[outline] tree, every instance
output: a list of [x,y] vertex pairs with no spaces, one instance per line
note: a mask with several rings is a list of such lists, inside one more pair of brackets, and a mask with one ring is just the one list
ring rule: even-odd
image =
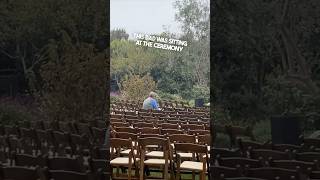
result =
[[149,75],[142,76],[142,77],[138,75],[134,75],[130,76],[122,82],[123,91],[123,98],[127,100],[141,101],[144,100],[149,93],[156,90],[156,84],[153,80]]
[[[212,38],[215,43],[212,53],[214,67],[212,75],[215,100],[216,104],[222,106],[225,111],[231,115],[234,120],[263,119],[273,114],[288,111],[299,111],[305,113],[304,106],[310,106],[303,103],[308,101],[305,97],[310,95],[314,97],[317,91],[319,79],[316,70],[318,58],[314,48],[319,46],[319,42],[311,41],[311,37],[316,37],[319,24],[319,13],[320,5],[318,1],[303,2],[299,1],[262,1],[264,0],[252,1],[229,0],[223,1],[220,0],[215,2],[214,7],[215,16],[212,17],[215,25]],[[290,107],[289,104],[294,105]]]
[[45,49],[44,54],[47,63],[43,63],[40,69],[40,74],[43,84],[38,98],[42,110],[47,116],[49,120],[71,121],[93,120],[101,115],[104,111],[104,98],[106,90],[106,75],[108,60],[105,53],[97,52],[97,51],[92,44],[81,42],[74,44],[68,33],[62,32],[61,41],[52,40]]
[[209,17],[210,9],[209,0],[178,0],[174,3],[177,10],[176,16],[176,20],[182,24],[182,28],[184,35],[181,37],[184,38],[188,41],[188,46],[184,52],[186,63],[192,71],[198,85],[204,86],[208,87],[210,82],[209,77],[209,67],[210,61],[209,52],[210,24],[210,15]]
[[133,41],[126,40],[122,39],[123,40],[116,39],[111,42],[111,74],[112,78],[116,80],[117,83],[121,90],[121,82],[126,76],[139,75],[143,76],[150,72],[154,64],[153,55],[145,48],[140,47],[135,45]]
[[29,84],[29,90],[32,92],[39,90],[40,86],[38,69],[44,58],[42,55],[42,48],[48,44],[50,39],[56,39],[59,35],[61,31],[65,31],[74,39],[79,38],[77,39],[83,42],[92,43],[99,37],[106,35],[107,30],[105,29],[107,21],[105,8],[100,5],[105,3],[101,0],[89,1],[81,1],[71,0],[67,1],[61,0],[54,1],[44,0],[34,1],[36,0],[19,0],[15,1],[1,1],[0,4],[0,53],[5,55],[17,64],[18,69],[22,71]]
[[124,29],[114,29],[116,30],[111,30],[110,33],[110,42],[113,42],[111,41],[118,39],[118,40],[125,39],[123,40],[128,40],[129,34],[128,35]]

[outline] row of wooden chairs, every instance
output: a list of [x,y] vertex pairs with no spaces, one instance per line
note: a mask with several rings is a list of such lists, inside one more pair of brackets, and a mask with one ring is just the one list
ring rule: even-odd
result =
[[86,134],[89,136],[93,134],[92,132],[92,128],[96,128],[105,129],[106,127],[106,121],[101,121],[99,120],[85,123],[77,122],[71,122],[49,121],[44,121],[38,120],[40,121],[34,121],[23,123],[16,125],[1,125],[0,123],[0,135],[12,135],[20,137],[23,136],[22,131],[26,129],[48,130],[51,130],[63,132],[67,132],[80,135],[82,134]]
[[[210,123],[208,122],[201,121],[179,120],[173,119],[175,120],[165,120],[147,119],[142,120],[138,119],[111,119],[111,125],[113,125],[115,124],[119,126],[119,125],[124,124],[128,124],[132,126],[136,124],[141,124],[146,123],[153,124],[154,127],[158,127],[163,125],[161,124],[173,124],[181,126],[199,126],[198,129],[210,129]],[[194,125],[191,125],[192,124]],[[201,126],[203,127],[200,127]]]
[[104,139],[106,134],[106,129],[92,128],[93,134],[91,138],[85,134],[80,135],[76,134],[71,134],[67,132],[54,131],[50,130],[41,130],[27,129],[23,128],[20,138],[16,136],[0,136],[0,142],[1,140],[0,149],[8,149],[9,151],[13,151],[22,152],[30,154],[36,154],[40,152],[45,153],[52,153],[61,155],[68,154],[87,154],[93,146],[101,146],[105,143]]
[[84,173],[71,171],[59,170],[50,170],[46,168],[34,167],[9,166],[1,166],[0,169],[0,179],[9,180],[63,180],[105,180],[109,178],[107,173],[100,172],[96,172],[94,173],[89,171]]
[[[216,179],[251,179],[255,178],[264,179],[297,179],[301,180],[314,179],[318,179],[320,174],[319,172],[320,168],[320,153],[313,148],[310,148],[311,144],[307,145],[307,142],[317,142],[316,139],[309,140],[308,138],[304,138],[307,140],[299,145],[283,144],[273,144],[270,142],[261,143],[248,140],[238,139],[239,144],[239,148],[234,149],[214,148],[211,149],[211,154],[215,164],[212,164],[211,171]],[[239,167],[242,170],[239,174]]]
[[304,152],[320,152],[318,147],[317,149],[317,147],[320,140],[320,139],[308,138],[303,138],[305,139],[301,139],[300,143],[298,142],[297,144],[299,145],[287,144],[274,144],[270,141],[268,141],[264,143],[262,143],[254,141],[249,141],[247,140],[245,141],[241,139],[238,140],[239,144],[239,148],[243,151],[249,151],[253,149],[268,149],[280,151],[287,151],[295,153]]
[[189,121],[198,121],[209,122],[210,120],[211,119],[205,116],[201,116],[187,115],[189,116],[183,115],[174,115],[166,116],[168,115],[158,116],[152,116],[148,114],[144,115],[129,115],[113,114],[115,115],[111,115],[110,117],[111,121],[113,119],[123,119],[121,120],[129,119],[146,120],[172,120]]
[[320,157],[320,153],[316,152],[303,152],[292,154],[288,152],[285,152],[267,149],[254,149],[249,152],[242,152],[239,150],[230,150],[219,148],[214,148],[210,150],[214,151],[213,152],[213,157],[215,160],[219,160],[221,158],[247,158],[257,160],[265,166],[269,166],[274,160],[290,160],[307,162],[314,163],[317,167],[319,166],[320,167],[319,161]]
[[176,142],[193,143],[197,143],[205,145],[210,146],[211,138],[210,134],[200,135],[201,134],[196,135],[182,134],[163,134],[165,135],[159,134],[155,134],[145,133],[147,134],[141,133],[135,133],[124,131],[115,131],[111,132],[111,137],[118,138],[122,138],[127,139],[129,138],[133,140],[133,141],[137,141],[138,138],[152,137],[167,138],[172,142]]
[[121,118],[140,119],[148,119],[152,118],[159,119],[172,119],[191,120],[198,120],[209,121],[210,119],[208,114],[206,113],[195,113],[197,112],[191,113],[187,113],[189,112],[183,113],[179,113],[175,112],[171,113],[159,112],[154,113],[146,112],[125,111],[124,112],[120,111],[113,111],[113,113],[109,116],[112,118]]
[[[129,180],[134,176],[141,179],[150,178],[146,173],[150,170],[158,169],[158,171],[163,172],[162,179],[166,179],[173,178],[180,179],[180,175],[186,170],[192,172],[194,178],[194,172],[198,171],[201,179],[205,179],[208,166],[208,154],[210,147],[208,146],[211,142],[211,138],[209,128],[209,113],[205,109],[170,107],[167,106],[160,111],[142,110],[140,104],[136,108],[128,107],[124,104],[119,104],[112,107],[110,117],[110,122],[112,131],[110,145],[112,149],[110,163],[112,167],[117,167],[113,175],[113,179],[120,175],[119,168],[121,168],[125,162],[127,169],[126,173]],[[190,153],[190,148],[197,149],[193,146],[201,146],[203,151],[207,154],[206,158],[197,153]],[[123,148],[123,144],[117,149],[115,144],[129,139],[132,141],[127,143],[127,148]],[[179,143],[187,143],[187,145],[183,144],[180,148]],[[197,154],[198,156],[192,158],[192,154]],[[205,159],[205,163],[202,162],[203,158]],[[112,168],[110,171],[114,172]],[[182,152],[187,150],[187,152]]]
[[[0,162],[4,165],[9,166],[19,166],[24,167],[22,166],[33,167],[46,167],[51,170],[62,170],[80,172],[85,172],[89,170],[93,172],[97,172],[98,170],[102,170],[103,172],[107,172],[109,159],[107,159],[105,154],[103,159],[97,155],[86,157],[78,156],[80,155],[74,156],[50,156],[47,154],[32,155],[13,152],[7,157],[7,162]],[[1,156],[5,155],[4,152],[0,151]]]
[[[162,170],[162,179],[180,179],[181,171],[184,170],[195,172],[196,171],[200,173],[200,179],[204,180],[207,172],[208,164],[208,151],[207,146],[193,143],[178,143],[170,144],[170,140],[168,138],[150,137],[137,138],[137,147],[134,148],[132,139],[112,138],[110,140],[110,145],[112,149],[111,154],[111,159],[110,163],[111,167],[117,167],[116,175],[111,174],[114,179],[119,176],[118,166],[124,166],[128,167],[127,175],[130,180],[132,177],[132,171],[134,168],[135,176],[138,177],[142,180],[146,178],[145,168],[158,167]],[[186,154],[191,154],[191,156],[183,157]],[[128,151],[122,149],[125,147]],[[151,149],[155,147],[155,151]],[[124,150],[127,154],[123,154]],[[175,158],[175,161],[172,159]]]
[[156,134],[161,135],[180,134],[187,134],[196,136],[197,135],[209,135],[211,131],[207,130],[193,130],[187,129],[189,130],[170,129],[152,128],[145,127],[143,128],[122,127],[115,127],[113,130],[117,132],[128,132],[136,134]]
[[211,169],[213,175],[213,179],[216,180],[316,180],[320,178],[320,172],[318,171],[313,171],[310,175],[306,176],[302,174],[297,170],[293,170],[281,168],[272,167],[252,168],[240,168],[242,167],[233,168],[221,166],[213,166]]
[[173,129],[182,130],[209,130],[208,125],[206,124],[180,123],[182,122],[175,123],[157,122],[152,122],[146,121],[148,122],[140,121],[112,121],[111,124],[112,127],[125,127],[142,128],[146,127],[151,128]]

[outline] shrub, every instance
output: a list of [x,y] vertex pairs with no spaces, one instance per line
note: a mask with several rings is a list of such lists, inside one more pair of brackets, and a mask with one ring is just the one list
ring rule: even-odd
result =
[[145,99],[151,91],[155,91],[156,87],[156,83],[155,82],[150,75],[146,75],[141,77],[140,75],[130,75],[132,76],[128,76],[125,80],[122,81],[122,94],[123,98],[127,100],[140,101]]
[[105,105],[110,102],[105,102],[106,88],[107,84],[107,60],[105,53],[98,53],[92,44],[76,42],[75,44],[65,32],[62,41],[56,41],[52,40],[45,52],[46,59],[47,61],[41,66],[40,73],[43,82],[43,86],[39,96],[39,101],[41,104],[41,109],[47,114],[48,118],[55,120],[80,121],[85,119],[90,120],[102,115]]
[[42,117],[40,112],[39,112],[32,99],[28,97],[27,98],[23,98],[17,97],[19,98],[1,98],[0,101],[0,120],[1,124],[8,125],[18,124],[23,121],[31,121],[39,119],[43,118]]

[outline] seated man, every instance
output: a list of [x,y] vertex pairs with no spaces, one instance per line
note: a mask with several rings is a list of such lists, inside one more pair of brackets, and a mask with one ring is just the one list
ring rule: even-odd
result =
[[155,98],[158,95],[154,92],[150,92],[149,95],[149,97],[148,98],[144,100],[143,105],[143,107],[141,108],[148,110],[150,109],[155,110],[159,110],[158,104]]

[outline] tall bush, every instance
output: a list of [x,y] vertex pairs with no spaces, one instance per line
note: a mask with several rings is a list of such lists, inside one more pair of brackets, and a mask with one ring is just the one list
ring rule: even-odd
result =
[[104,97],[106,92],[107,74],[107,61],[106,54],[97,51],[92,44],[82,43],[70,38],[67,33],[62,32],[62,41],[56,41],[52,40],[48,47],[46,47],[45,54],[47,60],[41,67],[40,72],[43,83],[42,90],[39,95],[42,110],[46,112],[50,119],[59,120],[73,120],[77,121],[94,119],[98,116],[102,116],[106,99]]
[[131,75],[133,76],[128,76],[122,83],[122,92],[123,98],[127,99],[128,100],[132,100],[137,101],[142,100],[147,97],[147,96],[151,91],[155,91],[156,87],[156,83],[155,82],[150,75],[146,75],[141,77],[140,75]]

